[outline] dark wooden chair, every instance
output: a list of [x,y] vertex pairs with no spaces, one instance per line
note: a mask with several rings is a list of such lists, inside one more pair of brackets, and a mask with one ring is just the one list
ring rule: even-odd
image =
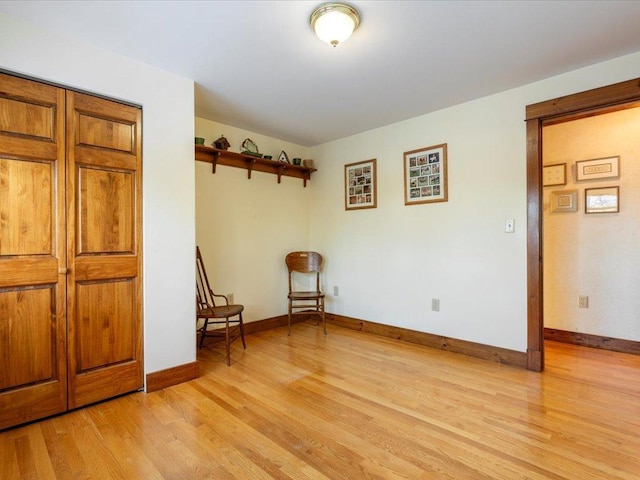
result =
[[[288,336],[291,332],[292,315],[300,315],[317,314],[322,321],[324,335],[327,335],[325,319],[324,299],[325,295],[321,292],[320,283],[320,272],[323,260],[322,256],[319,253],[310,251],[296,251],[288,254],[285,259],[288,270],[288,277],[289,289],[288,298],[289,302],[288,311]],[[299,291],[293,290],[293,278],[295,273],[304,274],[315,274],[315,290],[307,291]]]
[[[197,292],[197,324],[201,318],[204,324],[196,330],[200,334],[199,347],[203,346],[206,337],[213,337],[224,338],[226,351],[226,362],[230,367],[230,352],[231,344],[236,338],[241,338],[243,346],[246,350],[242,313],[244,309],[244,305],[229,305],[227,297],[223,295],[215,294],[211,288],[208,279],[199,247],[196,248],[197,280],[196,278]],[[224,305],[215,302],[216,297],[224,300]],[[209,326],[215,327],[210,331]]]

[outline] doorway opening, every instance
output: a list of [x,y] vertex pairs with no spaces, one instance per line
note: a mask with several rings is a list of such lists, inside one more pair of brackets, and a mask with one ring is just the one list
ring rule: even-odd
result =
[[640,233],[640,150],[636,139],[640,138],[640,107],[629,108],[625,105],[622,109],[578,119],[543,125],[543,255],[544,259],[543,298],[544,339],[640,355],[639,328],[636,319],[640,304],[636,291],[640,264],[640,251],[637,247],[637,239]]
[[542,162],[542,135],[544,126],[593,116],[618,110],[640,106],[640,78],[527,106],[526,110],[527,144],[527,263],[528,276],[527,287],[528,298],[527,349],[526,363],[529,370],[542,371],[544,367],[544,357],[543,258],[542,237],[543,219]]

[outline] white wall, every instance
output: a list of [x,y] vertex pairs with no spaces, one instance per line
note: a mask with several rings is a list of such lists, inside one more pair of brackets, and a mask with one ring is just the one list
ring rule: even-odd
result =
[[[245,305],[244,322],[264,319],[285,314],[287,309],[287,273],[283,258],[289,251],[306,249],[309,243],[309,202],[315,181],[315,173],[305,188],[301,179],[282,176],[280,185],[276,175],[253,171],[251,179],[247,179],[247,170],[219,165],[213,175],[211,163],[196,162],[196,238],[202,252],[213,289],[222,294],[233,293],[235,302]],[[230,151],[240,152],[243,139],[250,138],[258,145],[260,153],[271,154],[275,160],[283,149],[290,158],[308,158],[308,148],[196,117],[195,127],[197,136],[204,137],[207,147],[223,133],[231,144]]]
[[[340,287],[340,297],[328,297],[327,309],[334,313],[525,352],[527,336],[526,207],[526,136],[524,118],[526,105],[637,77],[640,70],[640,52],[519,88],[312,148],[312,154],[322,168],[315,174],[311,214],[310,246],[325,255],[327,293],[335,285]],[[448,143],[449,202],[445,203],[405,206],[403,199],[403,152],[440,143]],[[344,164],[377,157],[378,169],[378,209],[344,211],[343,184]],[[505,234],[505,219],[515,218],[516,233]],[[440,312],[431,312],[431,298],[440,299]]]
[[145,373],[152,372],[195,361],[194,247],[195,241],[193,138],[194,90],[192,81],[35,27],[18,19],[0,14],[0,68],[78,89],[143,105],[143,209],[144,351]]
[[[637,292],[640,281],[640,250],[637,245],[640,231],[640,107],[549,126],[543,129],[543,162],[547,165],[565,163],[567,167],[567,185],[544,188],[544,257],[545,261],[544,292],[544,327],[640,341],[640,324],[638,314],[640,310],[640,297]],[[585,188],[620,186],[620,213],[585,214],[584,205]],[[620,177],[576,182],[576,161],[608,157],[620,156]],[[578,190],[578,212],[550,212],[549,197],[552,191]],[[578,308],[578,295],[588,295],[590,308]]]

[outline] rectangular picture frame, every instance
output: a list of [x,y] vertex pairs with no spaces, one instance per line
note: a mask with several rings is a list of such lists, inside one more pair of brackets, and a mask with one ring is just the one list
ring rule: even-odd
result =
[[376,158],[368,160],[347,164],[344,166],[345,184],[345,210],[353,210],[377,208],[377,188],[376,165]]
[[572,212],[578,212],[578,190],[559,190],[550,192],[550,209],[551,213]]
[[610,157],[578,161],[576,163],[576,180],[579,181],[592,180],[608,178],[619,178],[620,174],[619,167],[620,156],[613,156]]
[[589,188],[585,189],[585,213],[588,214],[611,213],[618,213],[620,208],[619,195],[619,186],[611,186],[607,187]]
[[566,163],[562,163],[560,164],[556,164],[543,166],[543,187],[552,186],[557,186],[566,185],[567,182],[566,177]]
[[440,202],[448,202],[447,155],[447,144],[445,143],[408,151],[403,153],[405,205],[411,205]]

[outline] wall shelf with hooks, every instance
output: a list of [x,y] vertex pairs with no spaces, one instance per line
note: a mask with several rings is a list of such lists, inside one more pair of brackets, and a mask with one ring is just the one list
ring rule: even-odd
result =
[[248,179],[251,178],[252,171],[258,171],[277,175],[278,183],[280,183],[282,176],[301,178],[305,187],[313,172],[318,170],[314,168],[310,168],[258,157],[219,149],[202,145],[195,145],[195,160],[210,163],[212,164],[212,173],[215,173],[218,165],[222,165],[246,169],[248,172]]

